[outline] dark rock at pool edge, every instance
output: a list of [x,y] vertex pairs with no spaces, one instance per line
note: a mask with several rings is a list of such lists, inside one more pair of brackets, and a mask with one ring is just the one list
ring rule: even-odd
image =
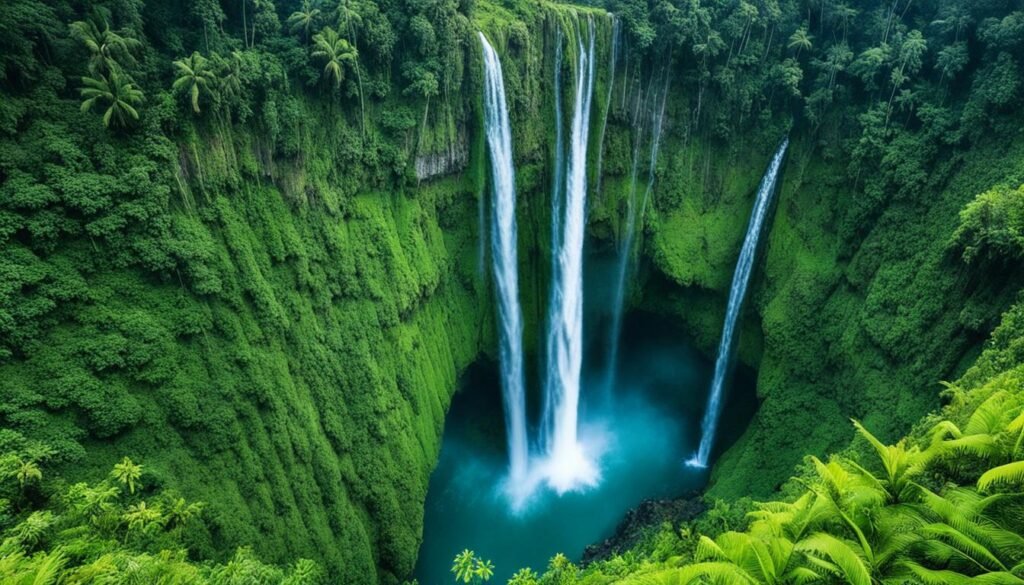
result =
[[618,553],[631,549],[653,530],[658,528],[664,521],[676,525],[682,522],[692,520],[708,509],[698,494],[692,494],[685,497],[674,499],[645,500],[627,513],[616,529],[613,535],[598,543],[590,545],[584,550],[580,563],[585,566],[593,562],[608,559]]

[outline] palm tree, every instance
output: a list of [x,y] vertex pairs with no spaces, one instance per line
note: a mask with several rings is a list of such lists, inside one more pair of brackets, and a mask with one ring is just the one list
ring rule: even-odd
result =
[[123,516],[123,519],[127,525],[128,531],[125,537],[132,532],[148,532],[164,525],[166,521],[161,509],[157,506],[149,507],[144,500],[128,507]]
[[109,77],[101,75],[97,78],[83,77],[82,81],[84,85],[79,91],[84,100],[81,106],[82,111],[92,110],[97,105],[107,106],[102,119],[105,127],[116,126],[126,126],[133,120],[139,120],[139,115],[135,106],[143,101],[143,92],[136,87],[127,76],[121,74],[117,67],[113,67],[110,72]]
[[[339,31],[347,31],[352,44],[358,54],[358,32],[363,22],[362,17],[356,5],[356,0],[339,0],[337,8],[337,22]],[[361,130],[365,135],[365,114],[364,93],[360,67],[357,61],[354,68],[355,70],[359,91],[361,114]]]
[[24,460],[18,459],[18,466],[16,474],[19,484],[23,488],[28,482],[39,482],[42,478],[42,473],[35,461],[29,460]]
[[336,86],[338,88],[344,79],[346,67],[353,67],[357,58],[357,52],[346,39],[342,38],[332,27],[325,27],[322,31],[313,37],[315,47],[312,53],[313,58],[323,59],[325,63],[324,72],[328,78],[334,78]]
[[96,14],[92,19],[85,21],[76,21],[69,26],[72,36],[80,40],[86,46],[90,53],[89,70],[93,75],[101,75],[110,73],[117,65],[130,66],[136,64],[133,53],[142,47],[142,43],[136,39],[111,29],[105,18]]
[[490,580],[494,573],[494,564],[489,560],[477,558],[474,569],[474,573],[478,582],[486,582]]
[[291,32],[295,33],[301,30],[303,35],[303,40],[308,42],[309,32],[317,23],[321,16],[321,10],[317,7],[319,2],[312,2],[309,0],[303,0],[303,4],[301,9],[291,14],[287,21],[289,25]]
[[180,497],[172,501],[166,513],[166,520],[165,524],[171,529],[179,529],[187,524],[202,513],[203,505],[197,502],[188,502],[183,498]]
[[70,508],[74,515],[87,520],[93,525],[102,528],[108,528],[112,525],[111,518],[115,509],[115,503],[119,491],[117,487],[111,486],[105,481],[95,487],[91,487],[83,483],[74,485],[69,488],[68,497]]
[[347,40],[343,38],[331,27],[325,27],[322,31],[313,37],[314,44],[313,57],[326,60],[324,70],[328,78],[333,77],[335,81],[336,87],[340,87],[345,75],[345,67],[353,68],[356,72],[359,79],[360,117],[362,131],[365,133],[365,111],[360,71],[358,61],[358,52]]
[[857,17],[859,13],[858,10],[849,6],[845,3],[841,3],[833,9],[833,18],[841,22],[843,27],[843,37],[844,43],[848,35],[848,29],[850,21]]
[[523,568],[516,572],[508,581],[508,585],[538,585],[539,581],[539,577],[538,574],[529,568]]
[[805,27],[801,27],[790,36],[788,44],[788,48],[792,50],[796,49],[796,58],[799,58],[800,52],[804,50],[809,50],[813,47],[812,40],[813,38]]
[[136,482],[141,478],[142,466],[135,464],[129,457],[124,457],[122,461],[113,467],[112,476],[124,485],[128,487],[130,493],[134,494]]
[[210,61],[196,51],[191,56],[172,62],[177,73],[177,77],[172,87],[176,90],[188,88],[193,113],[200,113],[199,100],[201,92],[212,92],[216,86],[217,79]]
[[344,30],[348,32],[354,44],[356,41],[356,33],[362,22],[362,17],[357,9],[355,5],[355,0],[340,0],[337,7],[337,23],[340,30]]
[[224,58],[219,55],[214,55],[213,60],[215,71],[214,76],[219,79],[217,87],[220,97],[224,99],[224,103],[230,107],[241,96],[243,89],[243,81],[242,77],[244,64],[242,52],[236,50],[231,52],[229,58]]
[[465,583],[470,583],[475,577],[475,562],[476,558],[474,552],[466,549],[455,557],[451,571],[455,576],[456,580]]

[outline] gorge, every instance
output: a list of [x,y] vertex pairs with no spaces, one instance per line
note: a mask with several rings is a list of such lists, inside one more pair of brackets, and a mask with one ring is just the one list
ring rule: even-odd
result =
[[[1022,582],[1019,509],[1022,422],[1021,280],[1024,156],[1023,10],[1016,2],[828,0],[563,3],[411,0],[193,2],[10,0],[0,10],[0,582],[388,583],[654,583],[773,582],[770,573],[808,582]],[[704,514],[652,523],[628,544],[582,567],[580,557],[642,499],[699,497]],[[902,543],[885,562],[872,555],[887,543]]]

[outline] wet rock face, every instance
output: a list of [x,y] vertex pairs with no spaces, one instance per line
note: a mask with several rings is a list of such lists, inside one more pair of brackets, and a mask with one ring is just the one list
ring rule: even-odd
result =
[[458,138],[449,142],[445,150],[418,155],[415,160],[415,171],[417,180],[421,181],[460,172],[467,167],[469,155],[468,142],[464,133],[460,133]]
[[604,560],[635,547],[652,529],[656,529],[664,522],[675,524],[692,520],[704,512],[707,508],[697,493],[685,497],[676,499],[647,500],[628,512],[616,529],[613,535],[601,542],[590,545],[584,551],[581,562],[584,566],[595,561]]

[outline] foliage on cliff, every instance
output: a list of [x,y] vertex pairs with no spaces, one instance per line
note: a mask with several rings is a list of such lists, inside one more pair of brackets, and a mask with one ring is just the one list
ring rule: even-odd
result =
[[[190,558],[227,561],[239,546],[252,545],[256,558],[287,564],[300,557],[315,559],[335,582],[393,581],[411,572],[420,535],[427,480],[439,447],[443,417],[460,369],[476,356],[487,335],[476,243],[479,151],[462,176],[416,182],[414,159],[474,115],[473,92],[461,91],[468,8],[450,2],[321,4],[306,28],[294,14],[311,7],[298,2],[188,2],[181,11],[164,3],[15,0],[0,7],[0,426],[50,446],[49,469],[73,482],[99,477],[126,455],[142,464],[153,486],[169,486],[207,504],[205,521],[165,550],[189,549]],[[345,31],[350,48],[329,36],[326,27]],[[131,548],[133,554],[158,554],[162,549]]]
[[69,484],[64,478],[52,477],[47,462],[54,451],[43,443],[28,440],[14,431],[0,432],[0,582],[12,584],[50,585],[59,583],[90,584],[139,583],[186,583],[198,585],[240,585],[252,583],[291,585],[311,585],[322,582],[323,572],[313,561],[299,559],[287,570],[261,563],[248,548],[239,548],[226,564],[198,563],[189,558],[181,535],[203,524],[204,506],[188,501],[171,491],[152,488],[146,470],[126,457],[114,466],[108,476],[95,483],[79,482]]
[[[763,403],[747,434],[719,461],[711,490],[731,499],[749,493],[763,497],[774,491],[805,452],[824,454],[845,444],[844,421],[860,417],[882,437],[898,437],[939,401],[937,381],[958,376],[968,365],[1021,284],[1018,258],[989,262],[985,255],[1015,246],[1016,190],[1024,181],[1020,74],[1024,48],[1016,31],[1023,14],[1014,2],[829,2],[619,2],[631,48],[648,47],[629,63],[630,81],[639,69],[658,72],[672,56],[666,128],[644,231],[644,248],[654,270],[634,302],[682,316],[700,345],[713,352],[721,330],[722,308],[763,164],[783,133],[790,132],[794,142],[744,323],[739,354],[759,369],[758,390]],[[596,210],[594,233],[607,238],[621,237],[634,133],[630,109],[615,102],[604,161],[606,190]],[[620,98],[627,105],[642,97],[644,85],[630,82]],[[978,193],[994,192],[973,209],[963,209]],[[954,241],[970,246],[964,253],[948,247]],[[970,217],[959,229],[961,209]]]
[[667,523],[636,548],[581,569],[556,556],[544,574],[523,573],[515,585],[620,583],[641,585],[670,584],[900,583],[911,584],[1024,583],[1024,373],[1016,341],[1024,337],[1020,321],[1021,305],[1006,314],[986,352],[958,383],[947,386],[948,406],[921,421],[910,435],[892,445],[883,443],[856,421],[857,438],[849,450],[822,460],[809,455],[800,473],[789,481],[778,499],[760,503],[719,501],[701,519],[676,526]]

